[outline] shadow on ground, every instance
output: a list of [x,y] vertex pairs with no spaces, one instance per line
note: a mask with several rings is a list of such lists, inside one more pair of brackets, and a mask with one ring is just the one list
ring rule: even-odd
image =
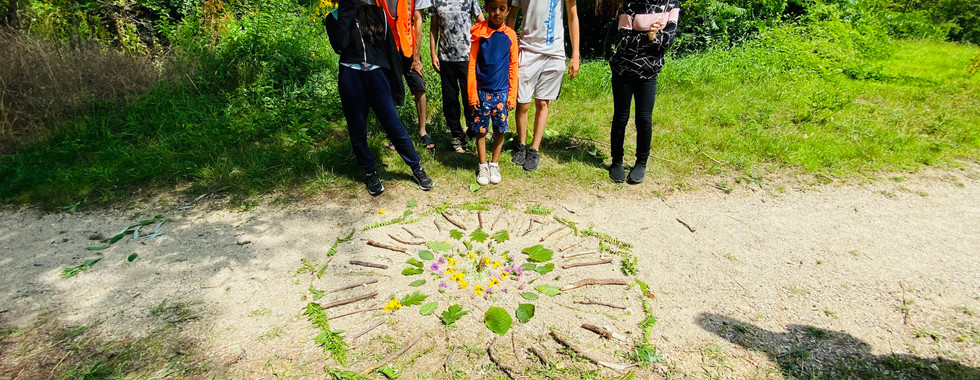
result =
[[697,317],[696,322],[702,328],[744,348],[765,353],[780,369],[783,375],[789,378],[816,379],[980,379],[980,369],[967,366],[941,358],[926,358],[907,355],[873,355],[869,344],[845,332],[825,330],[814,326],[788,325],[785,333],[766,330],[750,323],[723,315],[704,313]]

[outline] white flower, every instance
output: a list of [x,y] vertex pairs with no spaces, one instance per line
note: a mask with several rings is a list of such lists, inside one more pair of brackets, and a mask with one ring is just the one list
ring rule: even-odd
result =
[[633,313],[632,309],[630,308],[626,308],[625,311],[627,315],[632,315]]

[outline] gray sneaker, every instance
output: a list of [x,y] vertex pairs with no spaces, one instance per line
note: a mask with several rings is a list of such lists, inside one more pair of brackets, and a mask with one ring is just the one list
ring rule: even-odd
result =
[[517,146],[514,150],[512,154],[512,163],[518,165],[522,165],[525,163],[526,153],[526,145],[521,144]]
[[526,152],[523,167],[525,171],[532,171],[537,169],[539,161],[539,156],[538,151],[532,148],[528,148]]

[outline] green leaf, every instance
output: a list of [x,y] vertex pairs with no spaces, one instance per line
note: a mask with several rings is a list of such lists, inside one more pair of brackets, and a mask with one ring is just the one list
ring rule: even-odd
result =
[[470,239],[473,241],[482,242],[480,243],[485,242],[489,235],[480,228],[475,229],[470,235]]
[[423,267],[424,263],[423,263],[417,259],[413,258],[410,258],[405,262],[409,264],[420,268]]
[[450,236],[454,239],[459,240],[462,238],[463,234],[462,232],[456,229],[454,229],[450,231]]
[[531,300],[538,300],[539,298],[540,297],[536,294],[532,292],[523,292],[520,294],[524,299]]
[[417,205],[417,201],[413,199],[407,202],[406,207],[411,208],[415,207]]
[[422,279],[411,282],[409,285],[411,287],[417,287],[422,285],[426,283],[426,280]]
[[487,327],[492,331],[501,336],[505,335],[512,325],[512,318],[506,310],[500,307],[492,306],[486,311],[484,320]]
[[111,245],[114,244],[119,241],[127,235],[126,231],[113,237],[109,240],[109,244]]
[[132,262],[136,259],[138,255],[136,253],[132,253],[134,254],[129,255],[127,259],[128,262]]
[[153,220],[143,220],[138,223],[140,226],[144,226],[152,224],[157,221],[155,219]]
[[426,304],[421,307],[419,311],[420,315],[424,315],[423,316],[432,314],[438,306],[438,302],[432,302]]
[[482,186],[474,183],[469,185],[469,190],[474,193],[482,188]]
[[560,289],[554,286],[550,285],[539,285],[535,287],[535,289],[544,294],[550,296],[554,296],[560,293]]
[[411,294],[407,295],[400,300],[401,304],[405,306],[419,305],[429,296],[421,294],[417,291],[416,291]]
[[496,241],[496,242],[501,243],[507,240],[509,240],[509,234],[507,230],[501,230],[497,232],[491,237]]
[[553,251],[549,249],[545,248],[541,244],[526,248],[522,252],[529,255],[529,261],[542,262],[548,261],[552,259]]
[[542,275],[546,274],[554,269],[554,264],[552,263],[547,263],[549,264],[538,266],[532,270]]
[[418,254],[421,259],[426,260],[432,260],[434,259],[434,255],[432,252],[425,250],[421,250]]
[[450,306],[446,311],[441,313],[441,318],[444,324],[448,326],[453,324],[460,318],[468,313],[467,311],[463,311],[462,307],[459,304]]
[[407,217],[413,214],[414,213],[410,210],[405,210],[402,217]]
[[310,286],[308,290],[312,295],[312,299],[315,301],[320,299],[324,297],[325,295],[325,291],[319,290],[310,285]]
[[515,312],[515,316],[521,323],[525,323],[529,321],[534,315],[535,311],[535,306],[532,304],[525,304],[521,303],[518,307]]
[[537,265],[532,263],[525,263],[521,265],[521,268],[525,271],[536,271]]
[[436,252],[447,251],[451,249],[450,245],[443,242],[435,241],[430,241],[432,242],[427,242],[425,243],[426,245],[431,251]]
[[401,274],[406,276],[419,274],[423,272],[423,269],[416,267],[409,267],[404,269],[401,273]]
[[95,246],[87,247],[86,250],[91,251],[100,251],[109,248],[109,245],[106,245],[102,246]]
[[471,242],[469,241],[463,241],[464,246],[466,247],[468,251],[469,251],[473,250],[473,246]]

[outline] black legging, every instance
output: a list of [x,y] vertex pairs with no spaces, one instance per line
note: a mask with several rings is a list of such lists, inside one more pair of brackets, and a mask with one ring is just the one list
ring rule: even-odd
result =
[[646,80],[621,76],[613,73],[611,83],[613,95],[614,109],[611,130],[611,147],[612,163],[623,164],[625,129],[629,119],[632,99],[635,95],[636,101],[635,124],[637,129],[636,156],[636,165],[641,166],[645,165],[649,156],[652,136],[652,111],[655,103],[657,79],[656,77]]

